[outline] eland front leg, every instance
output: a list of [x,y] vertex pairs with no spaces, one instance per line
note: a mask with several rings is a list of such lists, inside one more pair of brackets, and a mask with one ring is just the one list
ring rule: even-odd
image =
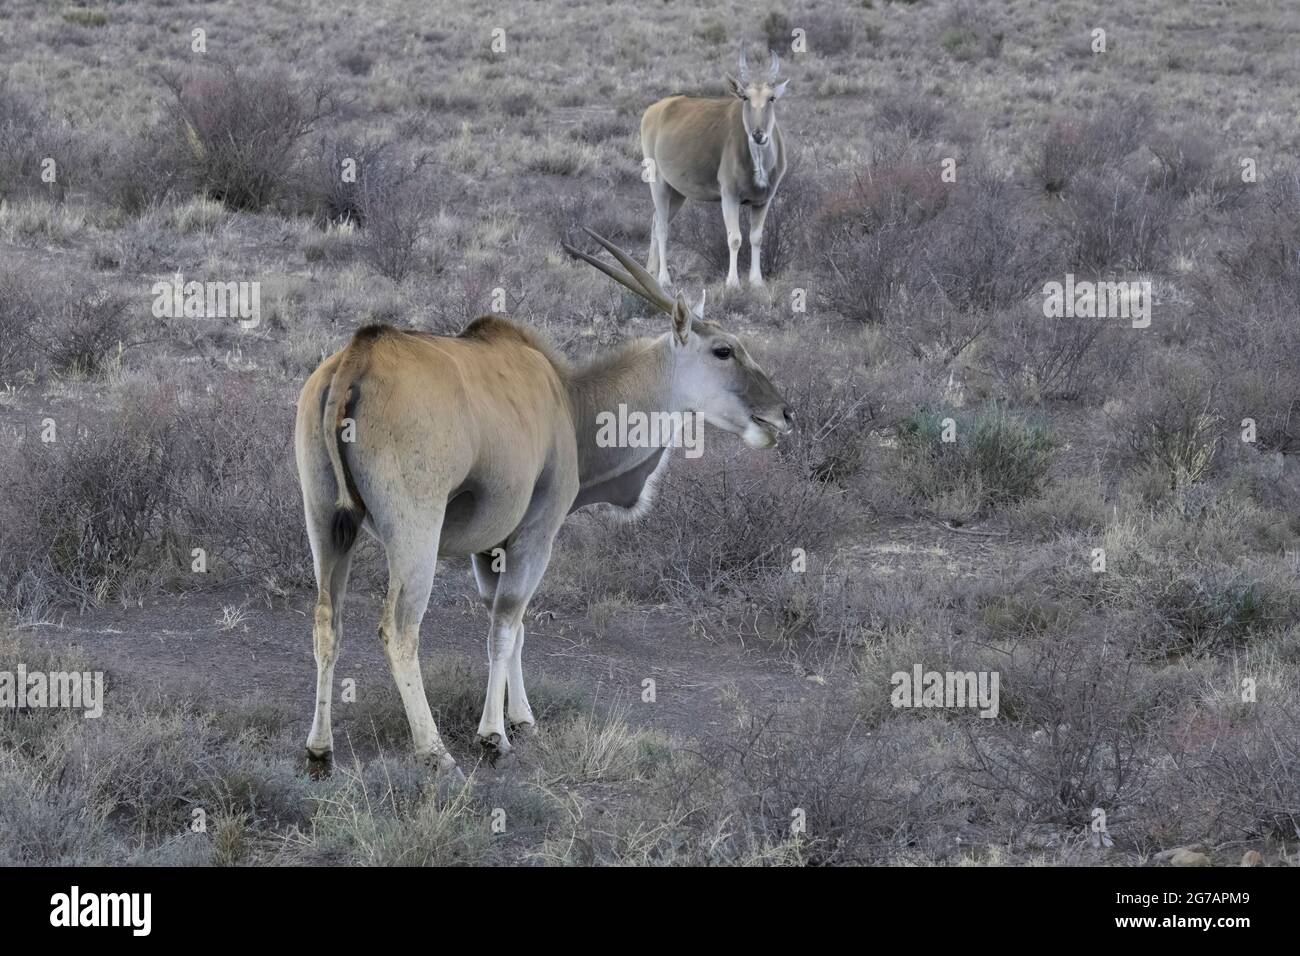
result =
[[[528,701],[522,671],[522,652],[526,627],[520,622],[513,640],[507,668],[506,716],[511,730],[529,735],[534,734],[536,721]],[[475,554],[472,559],[474,575],[480,598],[488,609],[492,610],[495,602],[499,572],[493,569],[493,554]]]
[[750,258],[749,281],[752,286],[762,287],[764,283],[761,271],[761,249],[764,225],[769,205],[765,204],[752,206],[750,210]]
[[[543,493],[534,495],[534,505],[540,513],[527,515],[505,545],[504,566],[497,576],[488,643],[489,673],[484,706],[478,730],[479,743],[502,757],[512,750],[506,731],[506,691],[510,690],[510,715],[512,723],[531,727],[535,721],[524,690],[522,672],[523,618],[528,605],[548,566],[554,538],[567,512],[567,506]],[[482,582],[476,558],[476,577]]]
[[729,288],[739,288],[740,284],[738,276],[737,265],[738,256],[742,243],[740,227],[740,207],[738,199],[735,195],[724,192],[721,199],[722,210],[726,231],[729,253],[729,270],[725,285]]

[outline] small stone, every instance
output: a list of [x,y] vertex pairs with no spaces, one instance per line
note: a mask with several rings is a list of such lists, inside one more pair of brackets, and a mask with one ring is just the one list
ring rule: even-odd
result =
[[1162,863],[1167,863],[1177,854],[1183,851],[1191,851],[1198,852],[1203,850],[1203,845],[1199,843],[1194,843],[1185,846],[1172,848],[1161,851],[1155,854],[1154,858],[1155,862]]
[[1197,867],[1210,865],[1210,859],[1206,854],[1184,848],[1177,851],[1170,857],[1170,865],[1177,867]]

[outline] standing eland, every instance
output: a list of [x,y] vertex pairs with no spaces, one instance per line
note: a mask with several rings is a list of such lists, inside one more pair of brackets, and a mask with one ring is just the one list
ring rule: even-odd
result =
[[788,80],[778,82],[780,60],[773,52],[767,77],[759,81],[751,78],[742,49],[738,78],[725,77],[730,96],[710,98],[675,95],[654,103],[644,112],[641,123],[642,151],[648,162],[654,213],[647,270],[657,275],[660,286],[670,285],[666,259],[668,226],[686,199],[721,203],[730,255],[727,287],[738,288],[737,259],[741,247],[740,206],[750,206],[750,283],[762,286],[760,251],[766,215],[786,170],[784,146],[776,115],[775,103],[786,91]]
[[793,426],[784,400],[738,338],[702,319],[703,299],[693,311],[680,295],[672,300],[629,255],[595,234],[590,234],[624,266],[626,272],[566,245],[567,252],[594,265],[671,317],[672,329],[659,337],[638,339],[579,368],[571,366],[529,330],[500,317],[480,317],[454,338],[372,324],[359,330],[347,346],[323,362],[305,383],[296,408],[295,453],[318,589],[313,632],[318,694],[306,750],[319,761],[332,755],[331,700],[334,667],[341,640],[341,612],[357,531],[364,530],[384,544],[390,580],[378,631],[410,724],[416,751],[449,772],[460,773],[435,727],[418,663],[419,632],[439,556],[470,555],[480,598],[491,611],[487,692],[477,737],[498,758],[510,752],[505,717],[518,729],[534,727],[521,669],[525,611],[547,567],[555,535],[570,511],[600,502],[639,514],[668,459],[667,446],[613,447],[597,439],[597,420],[621,406],[645,413],[694,413],[759,449],[770,447]]

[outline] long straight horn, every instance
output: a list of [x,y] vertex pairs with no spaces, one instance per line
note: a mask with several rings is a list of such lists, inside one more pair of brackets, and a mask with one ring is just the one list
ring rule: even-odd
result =
[[775,51],[771,51],[771,56],[769,70],[769,81],[774,82],[779,77],[780,64],[779,57]]
[[667,314],[672,314],[673,302],[664,293],[644,269],[619,248],[593,231],[584,227],[585,231],[613,255],[629,271],[623,272],[604,262],[566,243],[562,243],[562,248],[570,255],[588,263]]
[[739,66],[738,77],[741,84],[746,85],[749,83],[750,79],[745,50],[742,46],[739,58]]

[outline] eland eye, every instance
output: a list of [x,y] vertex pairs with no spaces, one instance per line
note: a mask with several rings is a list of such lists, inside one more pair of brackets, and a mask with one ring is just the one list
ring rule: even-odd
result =
[[721,360],[726,360],[732,357],[733,351],[731,347],[724,345],[714,346],[711,353],[717,358]]

